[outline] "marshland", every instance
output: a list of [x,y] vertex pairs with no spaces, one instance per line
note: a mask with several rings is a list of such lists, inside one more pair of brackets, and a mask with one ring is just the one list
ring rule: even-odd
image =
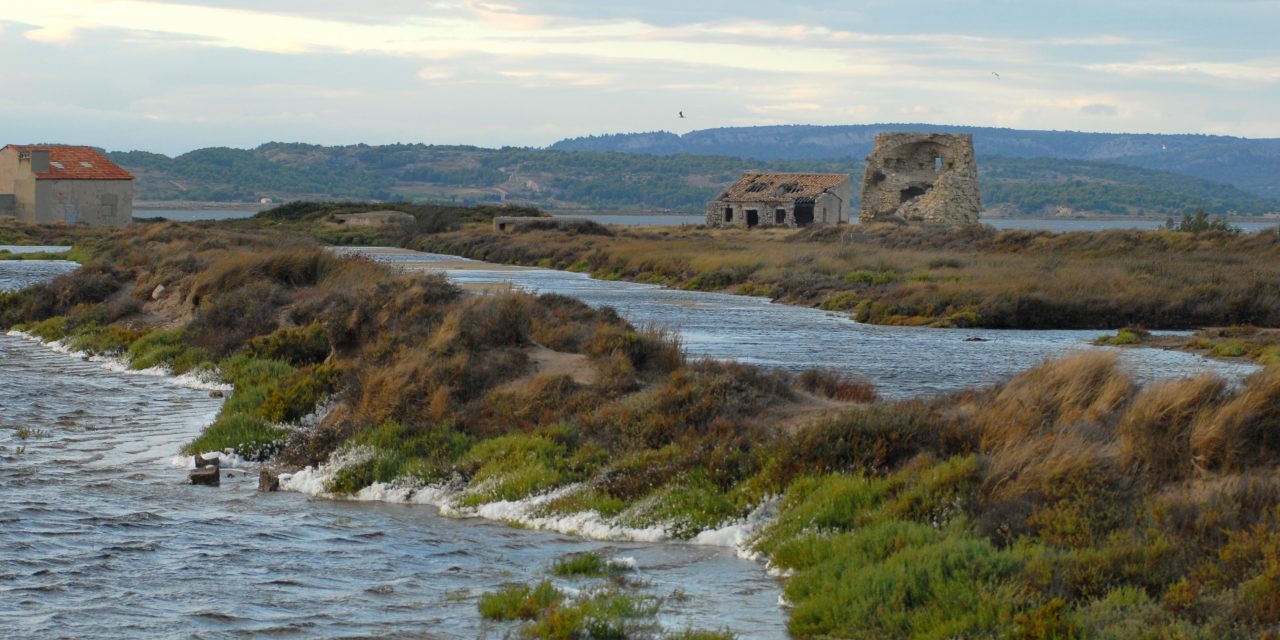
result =
[[[323,244],[394,245],[510,263],[587,271],[594,276],[759,296],[851,315],[839,322],[1002,328],[1167,329],[1276,324],[1275,234],[1177,231],[1073,233],[880,227],[782,232],[630,229],[589,225],[498,236],[486,223],[500,208],[407,207],[414,224],[370,230],[348,230],[329,217],[342,207],[297,204],[246,220],[199,224],[149,223],[111,232],[4,224],[0,239],[16,244],[71,245],[75,261],[26,288],[0,293],[0,323],[77,353],[226,386],[225,402],[187,391],[198,427],[182,445],[182,454],[232,450],[248,469],[259,463],[284,473],[284,487],[339,499],[315,508],[330,514],[346,497],[433,503],[445,515],[493,517],[592,536],[681,541],[682,551],[728,536],[749,562],[720,558],[709,573],[739,582],[739,561],[782,595],[769,611],[793,637],[1256,638],[1280,622],[1280,540],[1272,533],[1280,516],[1278,373],[1268,365],[1245,377],[1207,374],[1139,382],[1116,351],[1100,349],[1033,363],[993,384],[901,398],[846,370],[780,370],[691,355],[668,327],[635,325],[615,311],[558,294],[511,290],[468,293],[442,275],[403,270],[359,255],[340,255]],[[768,623],[735,627],[731,605],[709,615],[675,615],[713,593],[677,594],[660,572],[616,558],[681,553],[663,545],[635,551],[593,548],[566,554],[541,533],[540,561],[440,605],[454,616],[465,608],[476,626],[542,637],[757,637]],[[246,491],[235,495],[235,509],[252,514],[276,504]],[[494,525],[444,518],[444,532]],[[4,455],[22,465],[17,448],[17,424]],[[23,438],[33,450],[62,435]]]

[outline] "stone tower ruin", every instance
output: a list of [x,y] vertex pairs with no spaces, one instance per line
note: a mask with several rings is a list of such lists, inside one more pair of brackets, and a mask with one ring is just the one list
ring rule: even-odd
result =
[[860,222],[897,221],[954,224],[978,224],[981,207],[977,168],[971,135],[897,132],[878,134],[867,161],[861,196]]

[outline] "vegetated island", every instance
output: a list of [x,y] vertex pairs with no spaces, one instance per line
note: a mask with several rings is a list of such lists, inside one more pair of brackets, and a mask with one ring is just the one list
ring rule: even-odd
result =
[[[185,451],[232,448],[244,455],[294,467],[346,459],[326,489],[340,496],[379,481],[451,486],[460,508],[557,492],[538,507],[546,517],[590,511],[620,527],[663,527],[675,538],[689,538],[775,503],[776,516],[749,545],[785,575],[790,631],[798,637],[1255,638],[1280,624],[1280,477],[1279,369],[1265,368],[1238,387],[1207,375],[1140,388],[1118,367],[1113,353],[1091,353],[1043,364],[997,386],[913,401],[879,400],[865,383],[817,370],[796,375],[739,364],[688,360],[672,336],[634,328],[613,314],[559,295],[468,295],[438,276],[404,273],[359,257],[339,257],[301,234],[231,225],[162,222],[76,239],[84,267],[48,283],[0,295],[0,326],[12,326],[90,353],[116,354],[136,368],[165,365],[175,372],[205,371],[235,385],[219,416]],[[566,601],[539,585],[514,585],[481,600],[482,615],[528,619],[527,634],[587,634],[600,611],[627,612],[605,619],[620,636],[651,608],[643,603]],[[415,214],[415,222],[444,233],[472,210],[438,218]],[[37,240],[57,229],[4,226],[4,234]],[[589,376],[539,368],[549,352]],[[328,408],[318,425],[295,426],[320,405]]]
[[1027,329],[1145,327],[1151,329],[1180,329],[1233,325],[1280,326],[1280,236],[1274,229],[1245,235],[1219,225],[1198,228],[1189,216],[1186,230],[1123,230],[1059,233],[1034,230],[997,230],[987,226],[947,227],[880,225],[830,226],[801,229],[620,228],[589,225],[564,229],[528,226],[503,234],[478,224],[450,232],[414,237],[407,247],[495,262],[581,271],[603,279],[622,279],[680,288],[769,297],[775,301],[849,313],[858,321],[876,324]]

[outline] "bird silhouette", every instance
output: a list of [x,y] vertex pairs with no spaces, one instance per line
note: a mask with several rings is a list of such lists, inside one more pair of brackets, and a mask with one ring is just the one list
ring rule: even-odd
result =
[[678,114],[681,119],[685,118],[685,116],[683,113],[683,111],[679,111]]
[[1000,79],[1000,75],[996,72],[992,71],[991,74],[997,78],[998,80]]

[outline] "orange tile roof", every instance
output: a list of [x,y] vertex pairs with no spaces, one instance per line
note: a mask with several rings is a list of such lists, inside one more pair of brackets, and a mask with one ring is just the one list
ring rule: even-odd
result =
[[727,190],[721,199],[735,201],[769,201],[783,199],[814,198],[828,190],[837,188],[850,177],[846,174],[765,173],[746,173]]
[[116,164],[109,160],[93,148],[80,146],[47,146],[25,145],[6,145],[5,149],[14,149],[20,152],[48,149],[50,157],[49,171],[35,174],[38,180],[132,180],[133,176]]

